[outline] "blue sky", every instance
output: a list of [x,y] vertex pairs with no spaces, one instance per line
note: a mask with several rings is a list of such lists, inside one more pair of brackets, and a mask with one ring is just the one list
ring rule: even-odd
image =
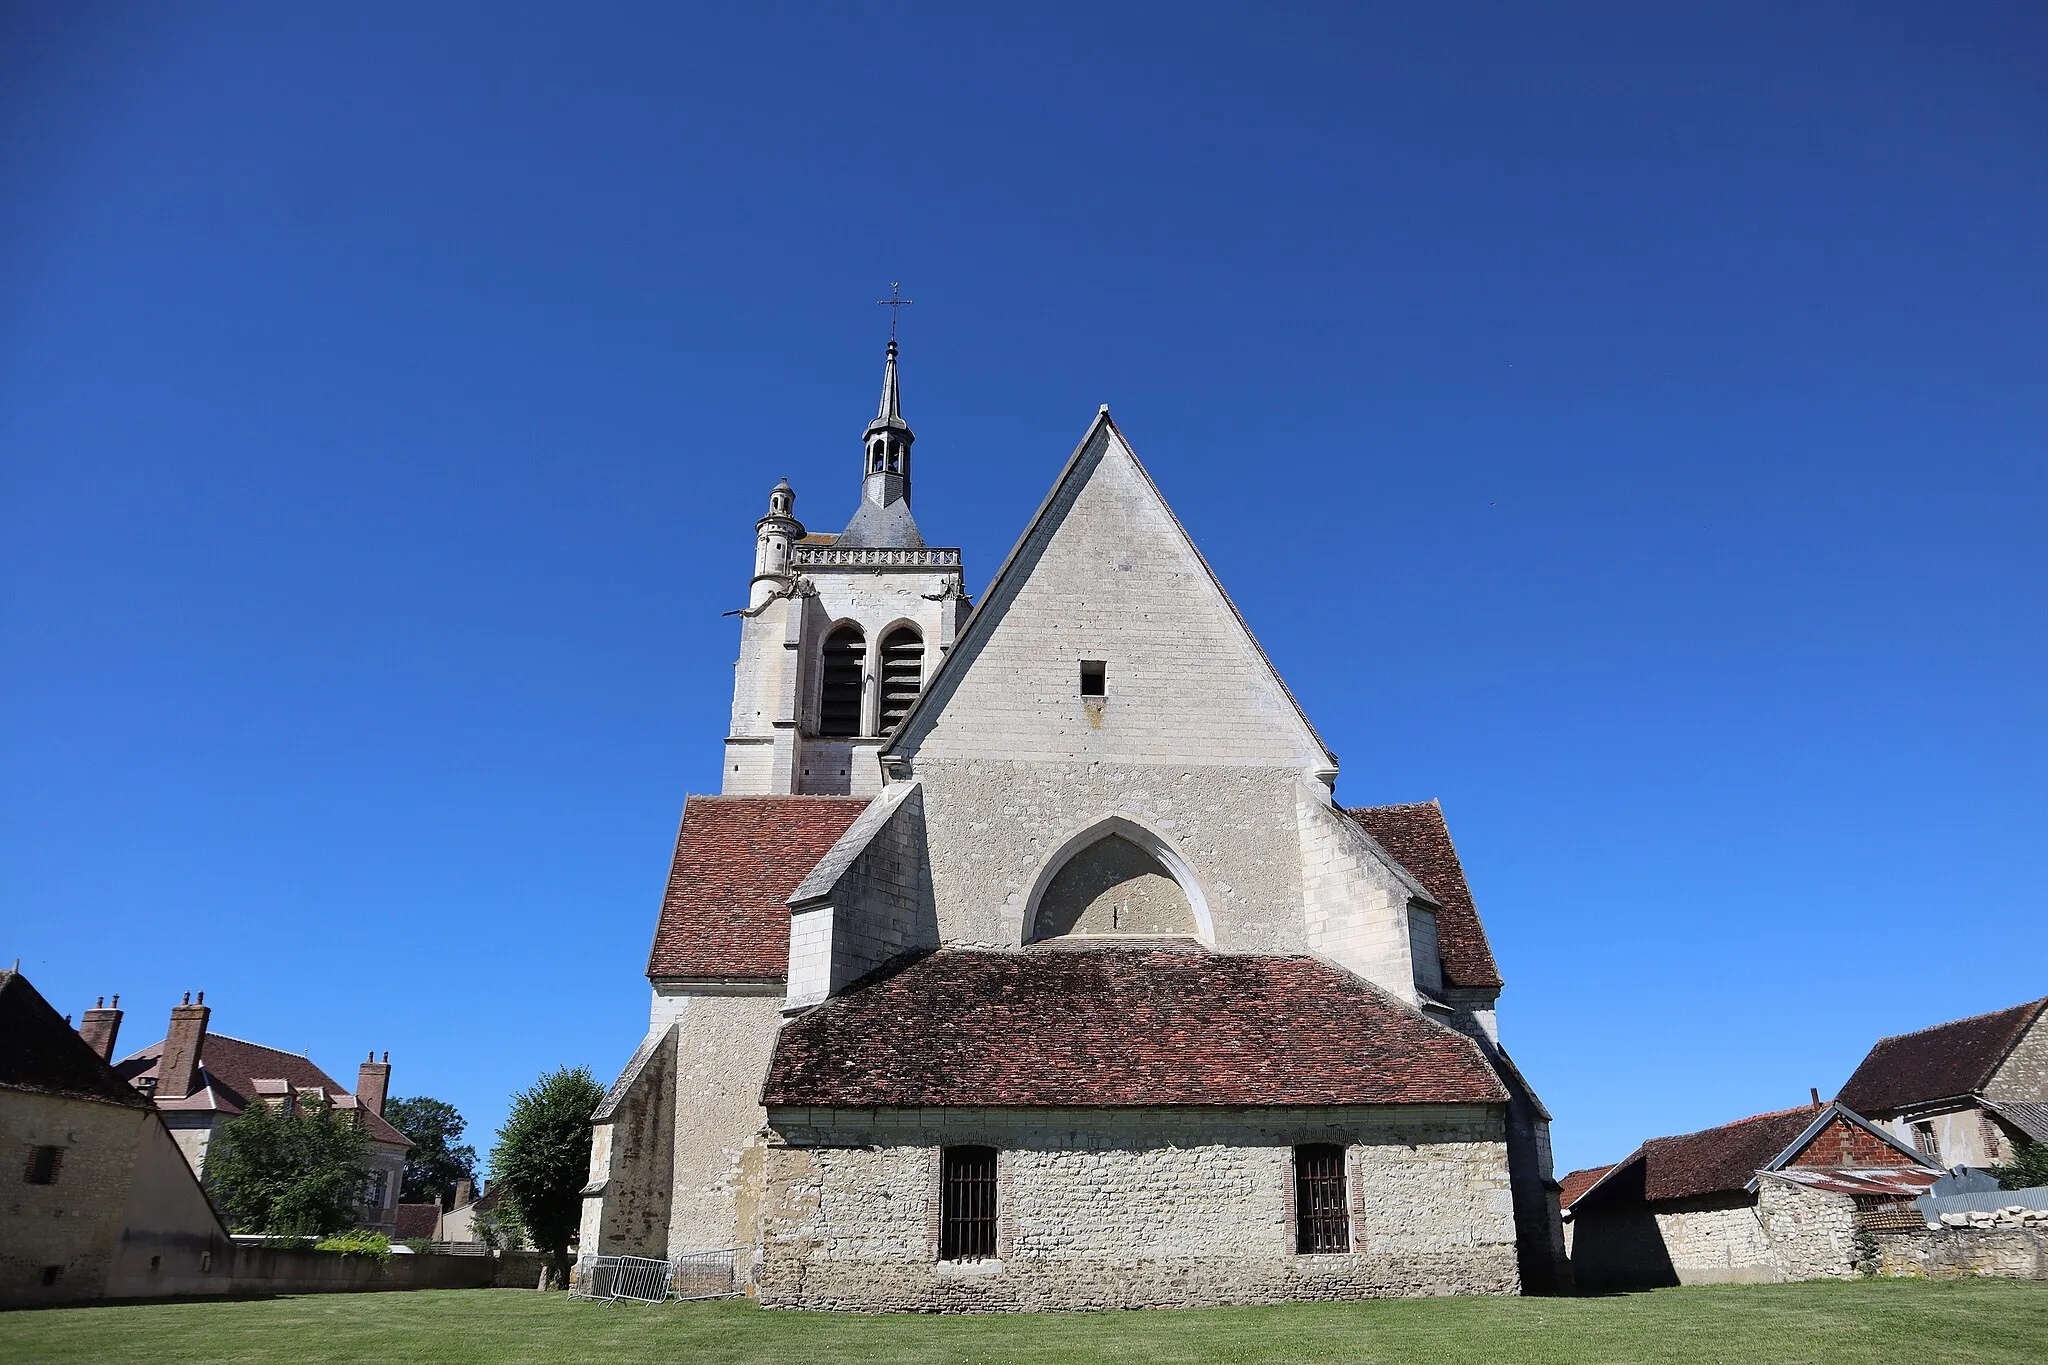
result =
[[714,789],[755,519],[786,474],[811,525],[834,530],[852,510],[894,278],[905,281],[904,396],[918,438],[918,519],[984,582],[1105,400],[1335,750],[1346,802],[1443,801],[1506,975],[1503,1036],[1556,1114],[1560,1170],[1835,1088],[1875,1037],[2048,994],[2041,886],[2048,476],[2048,16],[2031,4],[1204,6],[861,7],[16,5],[0,17],[0,945],[63,1011],[122,992],[130,1046],[153,1040],[178,993],[205,988],[218,1030],[308,1052],[346,1080],[366,1048],[391,1050],[395,1091],[455,1101],[485,1147],[512,1090],[562,1062],[615,1072],[645,1024],[644,959],[683,794]]

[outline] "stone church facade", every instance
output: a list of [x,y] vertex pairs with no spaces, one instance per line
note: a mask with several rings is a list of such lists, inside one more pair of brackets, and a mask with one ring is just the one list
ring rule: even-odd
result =
[[1559,1289],[1566,1273],[1544,1109],[1500,1045],[1494,1006],[1502,984],[1439,808],[1434,803],[1345,809],[1333,797],[1338,766],[1104,407],[986,591],[970,611],[958,551],[927,546],[910,512],[911,431],[901,414],[892,341],[878,415],[865,431],[859,511],[838,537],[807,534],[782,483],[760,523],[720,795],[688,798],[648,969],[654,995],[648,1032],[597,1114],[582,1252],[663,1257],[738,1246],[755,1294],[772,1306],[923,1310],[1157,1306]]

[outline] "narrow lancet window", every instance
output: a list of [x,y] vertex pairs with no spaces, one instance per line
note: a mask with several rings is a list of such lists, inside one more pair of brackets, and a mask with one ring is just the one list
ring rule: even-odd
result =
[[948,1147],[942,1151],[941,1259],[951,1261],[992,1257],[996,1254],[996,1151],[985,1146]]
[[922,640],[913,628],[904,626],[890,632],[881,642],[881,689],[880,732],[884,735],[893,734],[918,695],[922,684]]
[[825,737],[853,737],[861,734],[861,710],[863,675],[866,653],[864,636],[856,626],[844,625],[831,632],[824,645],[818,734]]

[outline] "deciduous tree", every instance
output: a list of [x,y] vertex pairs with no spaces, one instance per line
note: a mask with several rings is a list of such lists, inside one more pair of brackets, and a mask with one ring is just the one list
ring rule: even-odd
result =
[[311,1099],[297,1098],[280,1108],[258,1101],[223,1127],[216,1136],[207,1165],[208,1183],[235,1231],[248,1233],[325,1235],[352,1227],[356,1220],[356,1205],[365,1179],[363,1164],[370,1142],[349,1111],[338,1111]]
[[454,1106],[434,1098],[424,1096],[389,1100],[382,1116],[415,1144],[406,1159],[401,1195],[402,1202],[450,1204],[458,1180],[475,1180],[477,1156],[474,1146],[457,1142],[466,1129],[466,1122]]
[[590,1117],[605,1094],[586,1067],[560,1069],[542,1076],[532,1088],[518,1093],[491,1155],[491,1179],[514,1200],[531,1242],[549,1256],[549,1281],[557,1287],[567,1286],[569,1263],[568,1247],[577,1230],[581,1213],[581,1190],[587,1180],[592,1137]]

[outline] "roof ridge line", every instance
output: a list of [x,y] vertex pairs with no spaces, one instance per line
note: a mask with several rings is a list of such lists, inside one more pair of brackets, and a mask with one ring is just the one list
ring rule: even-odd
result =
[[2048,996],[2011,1005],[1984,1011],[1897,1034],[1881,1036],[1873,1046],[1903,1038],[1909,1038],[1962,1024],[1969,1023],[2018,1010],[2048,1005]]

